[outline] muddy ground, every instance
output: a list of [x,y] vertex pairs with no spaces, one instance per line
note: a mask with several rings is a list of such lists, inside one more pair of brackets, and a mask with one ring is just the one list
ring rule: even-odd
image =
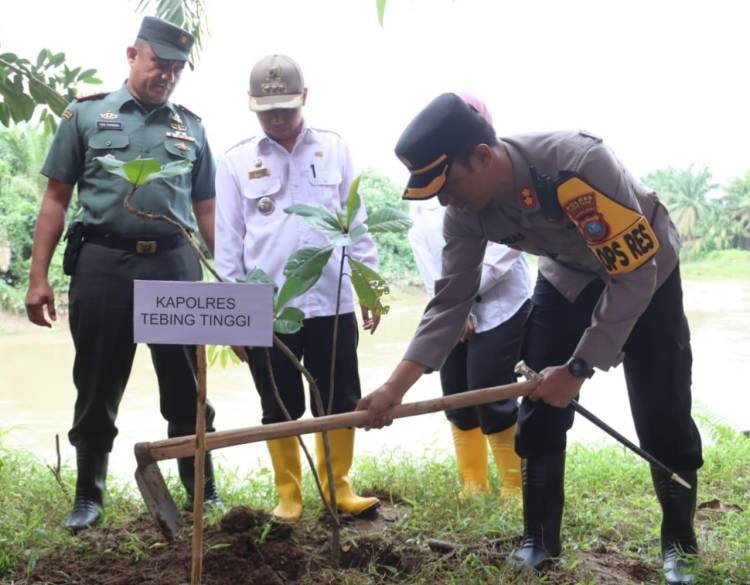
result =
[[[356,583],[411,583],[422,581],[430,574],[432,583],[449,582],[453,570],[471,555],[488,565],[503,567],[508,554],[520,542],[520,538],[486,540],[467,547],[439,540],[405,541],[402,533],[389,527],[408,512],[407,504],[384,505],[369,519],[342,518],[341,566],[334,571],[330,551],[330,535],[324,519],[306,519],[295,525],[274,523],[267,513],[238,506],[225,513],[218,525],[207,527],[204,532],[203,583],[207,585],[230,585],[251,584],[274,585],[303,583],[312,585],[342,583],[346,574]],[[167,542],[148,517],[143,516],[126,525],[103,527],[81,533],[82,551],[52,552],[40,561],[29,576],[19,575],[13,585],[49,584],[62,585],[186,585],[191,579],[191,534],[186,530],[172,542]],[[655,566],[601,547],[592,551],[576,553],[576,562],[556,567],[545,575],[544,583],[559,585],[585,582],[618,585],[659,582],[659,576]],[[515,582],[531,582],[535,579],[511,579]]]

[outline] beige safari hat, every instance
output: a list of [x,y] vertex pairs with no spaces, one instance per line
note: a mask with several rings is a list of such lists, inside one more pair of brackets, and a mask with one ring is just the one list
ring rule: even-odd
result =
[[265,57],[256,63],[250,74],[249,105],[251,110],[257,112],[275,109],[295,109],[303,106],[304,81],[301,69],[297,63],[286,55],[273,54]]

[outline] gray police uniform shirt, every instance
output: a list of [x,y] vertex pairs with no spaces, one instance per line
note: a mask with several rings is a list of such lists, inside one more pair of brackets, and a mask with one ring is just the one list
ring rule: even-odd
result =
[[[403,358],[439,370],[464,325],[478,289],[486,243],[490,241],[506,244],[538,256],[540,273],[569,301],[573,302],[588,284],[599,277],[606,285],[593,313],[591,323],[580,339],[574,355],[603,370],[619,364],[624,357],[622,349],[639,316],[645,311],[655,291],[674,270],[678,262],[679,237],[666,209],[654,192],[633,177],[599,138],[580,132],[556,132],[500,138],[512,161],[514,180],[514,195],[496,201],[477,212],[448,207],[443,227],[446,245],[443,251],[442,278],[436,282],[436,295],[428,305],[415,335]],[[552,179],[567,171],[576,175],[557,192],[556,202],[563,216],[550,220],[530,171],[531,166]]]
[[186,159],[193,164],[191,172],[165,179],[157,179],[139,188],[131,200],[131,206],[149,213],[162,214],[179,222],[188,230],[195,230],[196,224],[192,211],[192,203],[213,198],[215,167],[200,118],[183,107],[168,102],[147,111],[131,94],[125,83],[118,91],[77,99],[63,113],[59,127],[41,172],[50,179],[78,187],[78,197],[83,209],[83,220],[86,224],[119,236],[160,236],[175,233],[175,228],[166,222],[142,219],[123,208],[123,201],[132,187],[127,181],[106,171],[94,157],[110,156],[126,162],[136,158],[154,158],[162,164]]

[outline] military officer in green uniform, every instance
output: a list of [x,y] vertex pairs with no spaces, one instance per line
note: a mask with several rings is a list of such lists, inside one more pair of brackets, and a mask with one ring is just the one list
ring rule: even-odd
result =
[[[192,163],[191,172],[175,177],[155,180],[137,189],[130,205],[147,212],[165,215],[191,231],[198,229],[210,251],[214,242],[214,164],[200,117],[168,100],[187,62],[194,39],[190,33],[155,17],[145,17],[134,44],[126,49],[130,75],[122,87],[113,92],[78,98],[63,112],[59,127],[41,172],[49,179],[37,221],[26,306],[29,320],[47,328],[56,317],[54,296],[47,277],[50,260],[61,235],[75,185],[83,212],[82,223],[68,233],[65,268],[71,276],[69,325],[76,351],[73,375],[77,391],[73,425],[68,436],[77,453],[76,501],[65,525],[74,533],[98,522],[102,508],[108,458],[117,432],[115,421],[119,405],[128,380],[135,351],[132,322],[134,279],[197,281],[203,276],[199,262],[176,228],[167,222],[143,219],[127,211],[122,204],[131,186],[123,179],[107,172],[95,158],[105,156],[127,161],[137,158],[155,158],[162,164],[186,159]],[[195,429],[196,363],[194,346],[150,345],[152,359],[158,379],[161,413],[168,422],[169,437],[190,435]],[[179,475],[191,499],[193,491],[193,458],[178,460]],[[210,457],[206,463],[206,499],[217,500]],[[214,409],[207,407],[207,430],[213,430]]]

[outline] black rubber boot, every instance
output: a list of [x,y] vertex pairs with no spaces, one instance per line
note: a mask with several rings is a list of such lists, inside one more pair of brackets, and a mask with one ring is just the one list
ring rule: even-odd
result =
[[512,553],[509,560],[518,569],[529,567],[535,570],[541,569],[561,552],[560,532],[564,501],[564,482],[565,452],[521,460],[524,521],[524,538],[521,547]]
[[675,471],[693,487],[688,489],[672,480],[668,474],[652,466],[651,473],[656,493],[662,509],[661,540],[663,567],[666,582],[670,585],[694,584],[695,578],[692,572],[691,561],[698,552],[697,543],[693,526],[693,519],[696,507],[697,491],[697,471]]
[[[185,509],[192,512],[193,506],[194,488],[195,484],[194,477],[195,472],[194,457],[177,459],[179,476],[188,496],[187,499]],[[212,460],[210,453],[206,453],[205,459],[204,474],[205,481],[204,488],[204,503],[208,506],[216,506],[221,505],[221,500],[216,490]]]
[[77,475],[75,500],[71,514],[66,518],[64,526],[74,534],[84,529],[94,526],[100,521],[105,487],[108,463],[108,453],[95,451],[80,447],[77,451]]

